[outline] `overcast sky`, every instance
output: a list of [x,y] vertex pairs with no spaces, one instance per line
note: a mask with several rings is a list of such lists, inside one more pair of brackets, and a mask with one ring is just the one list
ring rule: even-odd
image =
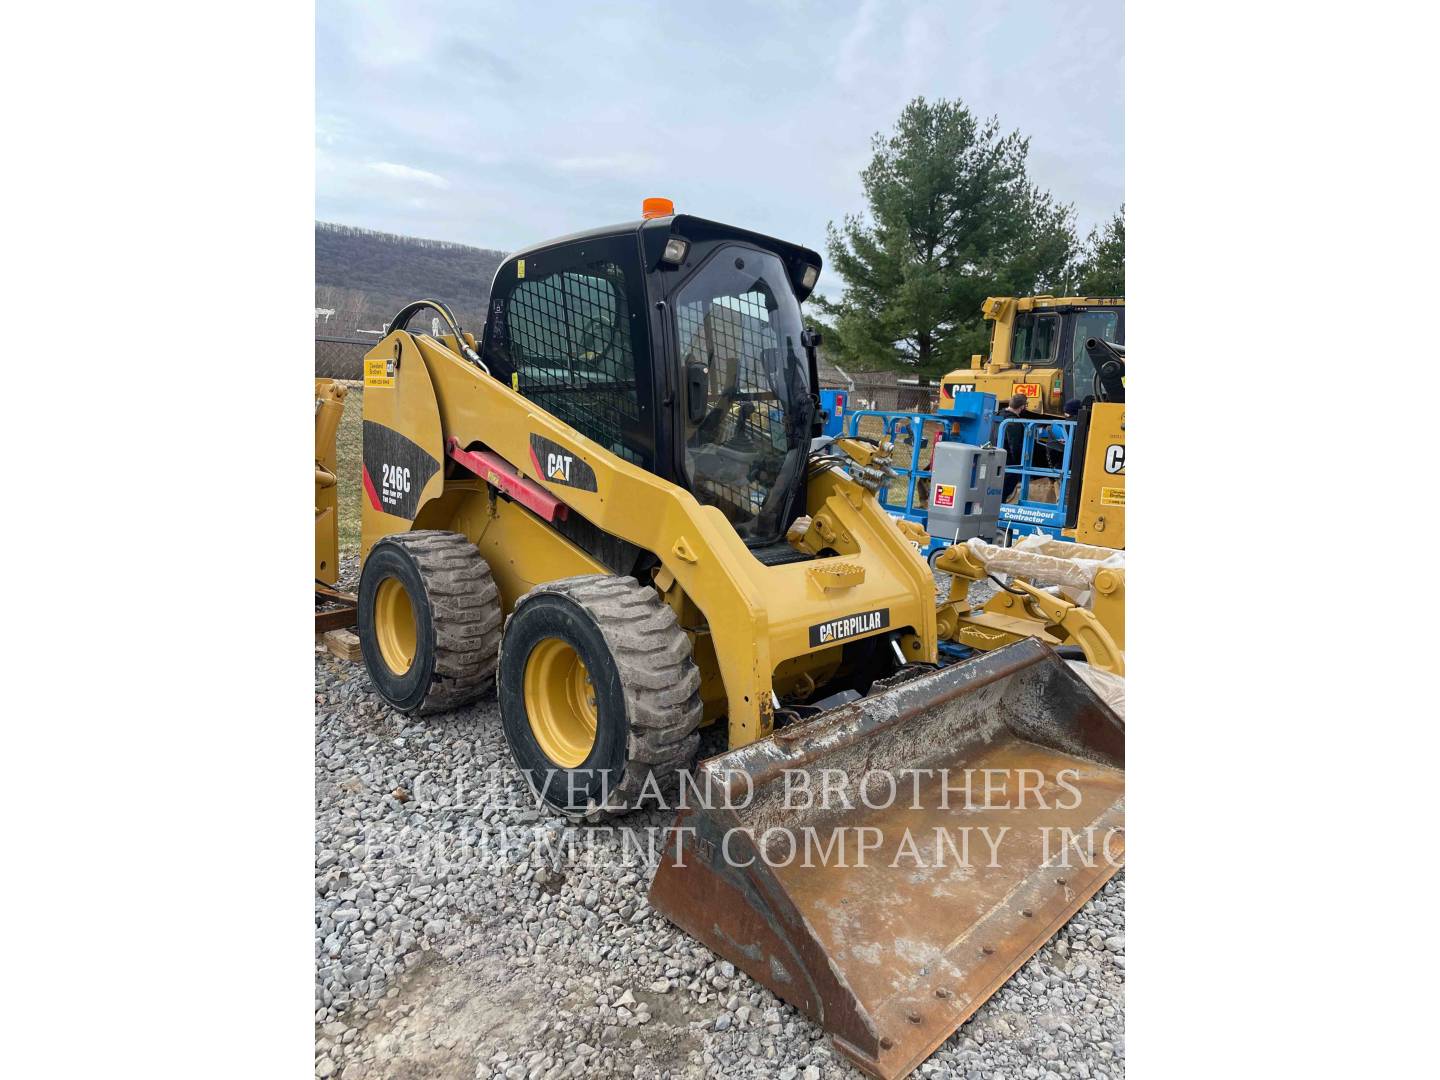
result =
[[871,135],[889,128],[913,96],[960,98],[975,111],[1031,136],[1031,175],[1076,210],[1082,234],[1124,202],[1122,2],[795,0],[702,2],[492,3],[475,0],[320,0],[317,4],[317,219],[508,250],[587,227],[635,219],[644,195],[668,195],[680,210],[752,228],[824,251],[825,224],[864,207],[858,173],[869,160]]

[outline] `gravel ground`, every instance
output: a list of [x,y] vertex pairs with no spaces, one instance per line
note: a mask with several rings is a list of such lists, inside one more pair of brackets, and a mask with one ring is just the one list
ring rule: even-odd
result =
[[[502,1077],[512,1080],[563,1077],[859,1077],[812,1023],[648,909],[646,842],[658,843],[672,814],[658,810],[629,816],[621,829],[571,829],[536,807],[504,748],[494,696],[454,714],[418,721],[395,712],[370,690],[362,664],[342,661],[316,648],[316,1076],[341,1078]],[[922,1076],[966,1078],[1121,1077],[1124,1073],[1124,875],[1123,871],[919,1069]]]

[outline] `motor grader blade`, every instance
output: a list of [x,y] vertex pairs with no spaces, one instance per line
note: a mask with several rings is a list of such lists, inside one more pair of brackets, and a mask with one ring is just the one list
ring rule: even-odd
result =
[[650,892],[651,906],[821,1025],[859,1069],[886,1080],[908,1074],[941,1044],[1114,874],[1123,856],[1123,723],[1046,645],[1029,639],[900,684],[703,763],[680,811]]

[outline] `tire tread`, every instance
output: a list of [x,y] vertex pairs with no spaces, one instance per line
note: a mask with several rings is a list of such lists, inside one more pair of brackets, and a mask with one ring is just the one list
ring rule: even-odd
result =
[[619,575],[583,575],[544,583],[517,600],[516,611],[529,597],[544,593],[561,594],[585,610],[595,620],[617,665],[629,720],[629,734],[624,771],[620,782],[612,786],[603,805],[592,803],[585,815],[590,821],[618,817],[636,808],[644,790],[672,791],[680,774],[692,767],[699,743],[699,727],[704,713],[699,693],[701,680],[689,640],[671,608],[664,603],[654,589]]
[[435,644],[435,664],[429,689],[414,713],[426,716],[449,711],[475,701],[493,689],[499,649],[502,615],[499,594],[488,565],[473,543],[462,534],[440,530],[417,530],[385,538],[410,553],[418,569],[432,609]]

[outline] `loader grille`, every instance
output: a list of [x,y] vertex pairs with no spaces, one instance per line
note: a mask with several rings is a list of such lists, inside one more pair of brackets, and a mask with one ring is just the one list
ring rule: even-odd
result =
[[521,394],[613,453],[641,466],[648,466],[647,440],[643,432],[628,300],[623,270],[611,261],[597,261],[538,278],[519,281],[510,297],[508,319],[511,348]]
[[815,556],[794,547],[787,542],[781,542],[751,549],[752,553],[759,562],[766,566],[775,566],[813,560]]

